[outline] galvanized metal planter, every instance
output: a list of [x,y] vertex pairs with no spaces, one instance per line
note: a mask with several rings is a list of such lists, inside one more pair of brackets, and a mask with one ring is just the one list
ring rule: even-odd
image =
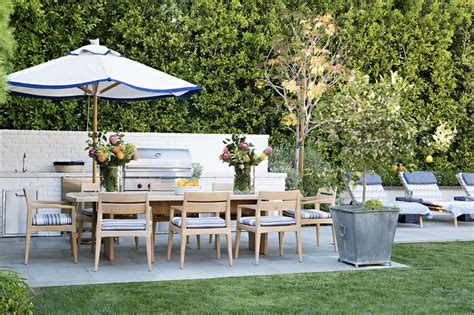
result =
[[361,265],[384,264],[391,265],[391,254],[399,213],[399,209],[389,208],[378,210],[361,210],[359,206],[334,206],[330,207],[336,234],[339,256],[339,261],[355,265],[357,268]]

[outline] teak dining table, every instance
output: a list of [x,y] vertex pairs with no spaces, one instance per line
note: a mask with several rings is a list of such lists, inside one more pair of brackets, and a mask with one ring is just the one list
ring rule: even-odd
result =
[[[158,192],[148,192],[149,196],[149,200],[153,215],[163,216],[163,218],[169,217],[170,210],[171,206],[179,206],[183,204],[184,195],[165,194]],[[70,192],[65,195],[66,200],[76,203],[93,203],[94,212],[98,201],[98,193],[92,192]],[[253,205],[257,203],[258,199],[258,194],[230,194],[231,208],[231,213],[236,213],[238,205]],[[114,242],[109,239],[104,239],[105,251],[105,255],[108,260],[114,260]],[[266,255],[268,252],[268,234],[262,234],[261,238],[260,253]],[[254,250],[254,234],[249,231],[249,248]],[[254,216],[256,214],[253,212],[248,214]]]

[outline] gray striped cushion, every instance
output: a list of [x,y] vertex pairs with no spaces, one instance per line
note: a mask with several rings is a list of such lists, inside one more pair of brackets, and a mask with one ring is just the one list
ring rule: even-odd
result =
[[[226,226],[226,221],[223,219],[219,217],[205,217],[193,218],[187,217],[186,220],[186,227],[189,228],[225,228]],[[182,226],[182,218],[180,217],[175,217],[172,219],[172,223],[177,226],[180,227]]]
[[103,219],[102,224],[101,226],[102,230],[112,230],[116,231],[123,230],[145,230],[146,226],[146,222],[145,219]]
[[49,225],[71,225],[72,223],[72,218],[70,214],[60,213],[62,214],[37,214],[33,215],[32,221],[32,225],[44,226]]
[[[304,209],[306,210],[301,210],[301,218],[304,219],[320,219],[331,218],[331,213],[329,212],[319,210],[311,209]],[[292,210],[285,210],[283,214],[288,215],[294,217],[296,211]]]
[[[366,200],[378,200],[382,202],[383,203],[388,202],[388,197],[382,185],[367,185],[366,188],[367,188],[366,193]],[[360,203],[362,202],[363,186],[361,185],[356,185],[354,189],[351,185],[348,185],[349,193],[353,201]]]
[[92,216],[93,210],[92,208],[85,208],[82,210],[82,214],[86,215],[87,216]]
[[[274,226],[287,225],[291,225],[296,223],[294,218],[283,216],[263,216],[260,218],[260,222],[261,226]],[[239,223],[247,225],[255,226],[256,221],[255,217],[242,217],[239,221]]]
[[459,173],[457,176],[459,181],[460,181],[462,187],[468,196],[474,196],[474,185],[470,185],[466,183],[465,178],[464,178],[466,174],[473,174],[471,173]]

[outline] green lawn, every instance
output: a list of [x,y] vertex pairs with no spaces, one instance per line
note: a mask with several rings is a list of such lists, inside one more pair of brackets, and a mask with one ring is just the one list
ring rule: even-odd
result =
[[385,313],[474,313],[474,243],[417,244],[404,244],[394,246],[393,260],[412,267],[380,270],[300,274],[216,279],[124,284],[54,287],[41,289],[34,298],[35,314],[148,313],[173,313],[177,312],[196,313]]

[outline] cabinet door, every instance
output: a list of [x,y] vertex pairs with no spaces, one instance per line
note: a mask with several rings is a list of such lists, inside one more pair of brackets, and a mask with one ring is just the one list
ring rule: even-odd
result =
[[[26,232],[27,209],[26,200],[24,195],[23,190],[3,190],[3,201],[4,199],[3,208],[3,236],[24,236]],[[30,190],[30,195],[36,199],[37,194],[37,190]]]

